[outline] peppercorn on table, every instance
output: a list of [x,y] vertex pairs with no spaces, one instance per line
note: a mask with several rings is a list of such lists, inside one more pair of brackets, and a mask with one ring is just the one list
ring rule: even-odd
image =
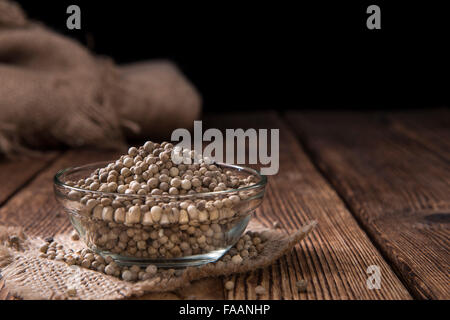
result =
[[[270,176],[264,200],[253,217],[267,227],[278,225],[281,230],[293,230],[313,220],[319,221],[316,230],[291,252],[269,267],[248,273],[219,278],[210,278],[194,282],[188,287],[169,293],[149,294],[139,299],[421,299],[450,299],[448,270],[449,264],[450,158],[450,113],[446,110],[431,110],[396,113],[294,112],[280,114],[273,112],[205,115],[203,126],[215,128],[280,128],[280,169],[278,175]],[[55,200],[52,181],[54,174],[62,168],[118,158],[121,153],[85,149],[47,152],[42,158],[0,162],[0,224],[22,226],[27,234],[45,237],[61,233],[69,233],[73,230],[68,218]],[[15,299],[8,291],[8,286],[0,278],[0,299]],[[376,285],[372,283],[374,272],[382,280]]]

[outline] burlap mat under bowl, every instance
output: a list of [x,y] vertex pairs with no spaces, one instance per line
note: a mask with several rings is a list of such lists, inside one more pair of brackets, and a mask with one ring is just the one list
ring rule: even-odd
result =
[[[75,266],[69,266],[65,263],[38,257],[40,253],[39,248],[45,241],[40,238],[30,238],[18,228],[0,226],[0,271],[5,280],[8,291],[15,296],[25,299],[122,299],[145,294],[151,292],[166,292],[175,290],[189,285],[191,281],[209,277],[213,277],[248,272],[269,265],[293,248],[296,244],[307,236],[317,223],[315,221],[290,234],[286,234],[272,229],[265,228],[258,223],[252,221],[249,225],[247,230],[258,232],[265,243],[264,248],[256,257],[244,260],[242,264],[237,265],[230,262],[221,261],[204,265],[200,267],[190,267],[182,270],[172,275],[158,273],[150,279],[133,283],[121,280],[115,277],[91,270]],[[60,235],[55,239],[66,248],[78,249],[83,245],[81,241],[72,241],[68,235]],[[18,245],[12,247],[9,241],[13,235],[19,237]],[[68,293],[68,288],[76,287],[76,295],[71,297]]]

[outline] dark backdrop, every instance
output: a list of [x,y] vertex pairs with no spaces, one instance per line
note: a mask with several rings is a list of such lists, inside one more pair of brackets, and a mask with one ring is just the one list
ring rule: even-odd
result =
[[[433,3],[390,2],[316,1],[314,5],[296,1],[283,2],[275,1],[267,3],[246,1],[168,2],[162,5],[152,1],[122,1],[113,3],[109,1],[39,1],[19,1],[32,18],[39,19],[58,31],[75,38],[89,46],[97,53],[112,56],[118,63],[157,58],[167,58],[175,61],[202,93],[206,111],[228,109],[255,109],[272,108],[280,110],[299,108],[313,109],[332,108],[367,110],[374,109],[424,107],[448,105],[448,67],[449,51],[446,44],[449,38],[446,9]],[[82,31],[71,31],[66,28],[66,7],[71,4],[79,4],[82,12]],[[382,14],[382,30],[369,31],[366,27],[366,9],[369,4],[379,4]]]

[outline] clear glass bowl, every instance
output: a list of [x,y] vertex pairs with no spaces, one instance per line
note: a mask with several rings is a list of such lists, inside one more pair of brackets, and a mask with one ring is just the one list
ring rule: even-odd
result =
[[[71,183],[89,177],[95,169],[107,166],[110,162],[99,162],[78,167],[63,169],[54,176],[54,190],[56,198],[68,214],[72,224],[88,247],[103,256],[110,256],[119,264],[144,266],[152,264],[162,267],[179,267],[194,266],[216,261],[234,245],[246,229],[252,213],[261,203],[264,195],[267,178],[253,169],[239,166],[219,163],[215,165],[241,177],[253,179],[254,185],[223,191],[171,196],[167,195],[135,195],[94,191],[73,187]],[[164,209],[161,216],[152,216],[151,208],[156,205]]]

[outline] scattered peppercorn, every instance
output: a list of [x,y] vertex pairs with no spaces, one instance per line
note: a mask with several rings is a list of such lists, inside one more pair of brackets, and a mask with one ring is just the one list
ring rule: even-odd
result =
[[73,297],[77,295],[77,291],[76,288],[72,287],[68,288],[66,293],[67,293],[68,296]]
[[[127,267],[120,266],[115,262],[111,256],[102,256],[94,252],[87,248],[75,251],[71,249],[65,249],[63,245],[55,241],[51,243],[43,243],[39,250],[39,257],[42,258],[64,262],[69,265],[76,265],[117,277],[129,282],[144,281],[159,276],[163,275],[167,277],[177,277],[183,275],[183,270],[167,269],[158,269],[156,265],[149,265],[144,268],[134,265]],[[251,259],[251,256],[241,256],[237,247],[243,243],[248,246],[248,250],[255,252],[255,256],[259,252],[253,244],[253,239],[257,238],[261,239],[256,233],[246,232],[229,251],[237,253],[232,257],[228,254],[225,255],[218,261],[214,263],[217,267],[222,268],[226,263],[230,263],[234,265],[243,263],[247,259]],[[235,287],[233,281],[229,281],[224,285],[228,290],[232,290],[231,286]]]
[[79,234],[75,231],[73,231],[71,235],[71,239],[75,241],[79,240],[80,238],[79,239]]
[[301,279],[303,280],[300,280],[296,282],[296,286],[299,292],[306,292],[307,290],[307,280]]
[[255,288],[255,293],[258,295],[262,295],[266,294],[266,289],[262,286],[260,285]]
[[243,259],[242,258],[239,254],[236,255],[231,258],[231,260],[234,264],[238,264],[242,263]]
[[228,290],[233,290],[235,285],[233,281],[227,281],[225,284],[225,288]]
[[18,236],[14,235],[11,235],[8,240],[10,242],[8,243],[15,244],[19,244],[20,240]]
[[50,236],[51,237],[46,237],[45,240],[46,242],[51,243],[54,241],[54,238]]

